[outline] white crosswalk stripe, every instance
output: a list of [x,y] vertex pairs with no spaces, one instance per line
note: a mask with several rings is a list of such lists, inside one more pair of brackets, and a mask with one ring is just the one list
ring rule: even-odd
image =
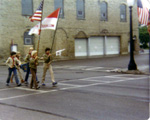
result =
[[111,72],[109,71],[114,69],[115,68],[101,67],[87,66],[55,66],[52,68],[57,69],[64,69],[77,70],[90,71],[100,71]]

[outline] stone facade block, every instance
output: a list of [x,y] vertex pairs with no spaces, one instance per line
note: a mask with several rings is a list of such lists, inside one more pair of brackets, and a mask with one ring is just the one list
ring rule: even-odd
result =
[[[102,36],[120,36],[120,50],[121,54],[128,54],[129,30],[129,9],[127,5],[127,22],[120,22],[120,4],[126,4],[126,0],[85,0],[85,20],[78,20],[76,14],[76,0],[64,0],[64,18],[60,18],[58,22],[58,28],[56,32],[56,36],[55,38],[53,51],[65,48],[66,50],[63,54],[66,58],[70,59],[74,58],[75,39],[81,31],[85,34],[79,35],[81,37]],[[22,10],[21,5],[21,0],[0,0],[0,28],[1,28],[0,33],[0,51],[1,49],[0,58],[6,58],[9,56],[10,46],[11,41],[13,38],[14,44],[18,44],[18,49],[24,57],[27,52],[28,46],[24,45],[24,33],[39,22],[33,22],[33,23],[29,21],[28,17],[22,16],[21,11]],[[44,30],[41,34],[39,53],[40,57],[43,54],[45,47],[51,47],[53,39],[54,31],[52,30]],[[137,51],[139,50],[138,29],[138,21],[136,5],[133,8],[133,32],[137,37],[135,44],[135,50]],[[100,21],[100,5],[102,1],[106,1],[108,5],[108,21]],[[43,12],[43,19],[48,15],[54,11],[54,0],[45,0]],[[42,0],[33,0],[34,12],[37,8]],[[34,43],[33,47],[37,50],[37,42],[39,37],[36,34],[34,38]],[[12,8],[13,5],[13,10]]]

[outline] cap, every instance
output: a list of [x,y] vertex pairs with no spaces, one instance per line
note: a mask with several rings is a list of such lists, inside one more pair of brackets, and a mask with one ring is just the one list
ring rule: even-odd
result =
[[33,50],[33,47],[28,48],[31,50]]
[[11,56],[16,55],[16,52],[11,52],[10,56],[11,54]]
[[31,54],[33,57],[36,52],[37,54],[37,51],[35,50],[34,51],[33,50]]
[[18,52],[17,50],[16,54],[20,54],[19,50]]

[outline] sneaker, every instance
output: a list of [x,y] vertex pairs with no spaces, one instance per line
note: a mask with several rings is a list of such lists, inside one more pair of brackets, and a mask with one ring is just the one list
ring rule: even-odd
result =
[[37,81],[37,83],[40,83],[40,81]]
[[42,86],[46,86],[45,82],[44,84],[43,82]]
[[52,84],[53,86],[57,85],[57,82],[53,82]]
[[41,87],[39,86],[38,85],[36,89],[39,89]]
[[17,84],[17,87],[21,86],[21,82],[20,84]]
[[31,87],[29,88],[34,89],[36,87]]
[[27,81],[23,82],[27,85],[28,85],[28,82]]
[[9,83],[6,83],[6,86],[9,86]]

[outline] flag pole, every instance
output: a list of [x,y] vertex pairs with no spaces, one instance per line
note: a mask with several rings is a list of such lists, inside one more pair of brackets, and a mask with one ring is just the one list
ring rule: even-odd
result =
[[52,53],[54,42],[56,34],[58,24],[60,11],[59,9],[58,20],[56,26],[56,30],[54,31],[52,43],[51,49],[51,53]]
[[[148,81],[148,85],[150,89],[150,81],[149,83],[150,75],[150,26],[149,28],[150,24],[150,11],[149,9],[149,14],[148,25],[149,39],[149,68]],[[149,97],[148,95],[148,101],[150,101],[150,94],[150,90],[148,88],[148,93]],[[149,103],[149,119],[147,120],[150,120],[150,102]]]
[[42,23],[43,11],[44,4],[44,0],[43,1],[42,14],[40,23],[39,36],[37,47],[37,56],[39,52],[40,37],[41,35],[41,29]]
[[[148,85],[150,89],[150,80],[149,82],[150,76],[150,30],[149,32],[149,67],[148,80]],[[147,120],[150,120],[150,90],[148,88],[148,95],[149,107],[149,119]]]
[[150,9],[149,12],[149,16],[148,23],[148,27],[149,39],[149,74],[150,72],[150,26],[149,28],[150,24]]

